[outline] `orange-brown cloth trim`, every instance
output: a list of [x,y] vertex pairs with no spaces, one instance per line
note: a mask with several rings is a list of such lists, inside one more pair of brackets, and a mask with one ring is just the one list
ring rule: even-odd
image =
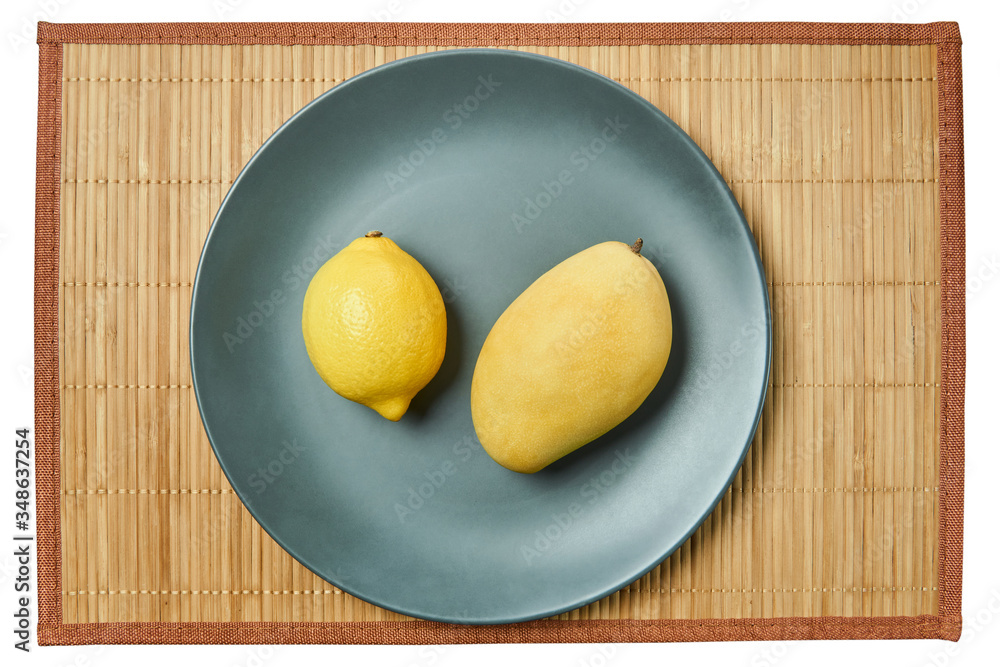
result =
[[73,624],[39,630],[39,644],[299,644],[322,643],[357,644],[578,643],[642,642],[823,639],[952,639],[959,630],[940,616],[912,617],[830,617],[757,619],[536,621],[516,624],[485,626],[467,626],[421,621],[398,622],[288,623],[239,622],[233,623],[168,623],[162,622],[140,623]]
[[939,614],[957,625],[955,641],[961,631],[961,613],[964,497],[965,305],[965,213],[962,72],[960,43],[944,43],[937,46],[939,133],[942,344],[939,497]]
[[37,547],[39,635],[42,627],[61,624],[61,549],[59,491],[59,428],[60,418],[58,360],[59,222],[62,44],[42,43],[39,47],[39,85],[36,172],[34,331],[36,501],[38,509],[36,532]]
[[41,22],[38,31],[38,42],[142,44],[159,43],[184,44],[316,44],[433,45],[486,46],[531,44],[536,45],[619,45],[713,43],[923,44],[961,41],[957,23],[945,22],[922,24],[872,24],[785,22],[735,23],[392,23],[370,22],[314,23],[128,23],[106,24],[54,24]]

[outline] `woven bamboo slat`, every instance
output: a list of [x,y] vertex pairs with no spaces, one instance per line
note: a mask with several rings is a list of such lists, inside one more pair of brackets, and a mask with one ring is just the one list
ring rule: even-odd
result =
[[[760,428],[735,483],[700,530],[670,558],[639,581],[562,619],[654,619],[920,615],[937,613],[941,335],[938,99],[935,45],[690,44],[625,46],[521,46],[517,48],[576,62],[621,82],[659,106],[699,143],[731,185],[760,247],[774,308],[773,380]],[[442,47],[125,44],[63,45],[59,284],[62,611],[64,623],[123,621],[377,621],[404,619],[344,594],[293,561],[252,519],[227,484],[206,440],[193,394],[187,349],[188,307],[199,253],[216,209],[244,163],[279,125],[314,97],[372,66]]]

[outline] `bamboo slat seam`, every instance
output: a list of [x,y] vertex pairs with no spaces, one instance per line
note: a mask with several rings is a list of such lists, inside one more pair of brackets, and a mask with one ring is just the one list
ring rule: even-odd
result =
[[61,389],[70,389],[74,390],[89,389],[192,389],[194,385],[186,384],[147,385],[134,384],[128,385],[109,385],[87,384],[85,385],[63,385]]
[[214,495],[235,493],[232,489],[225,489],[61,489],[60,493],[64,495],[194,495],[205,494]]
[[[771,488],[746,488],[732,491],[737,494],[764,493],[921,493],[938,493],[939,487],[881,487],[877,488],[857,487]],[[225,494],[234,493],[233,489],[61,489],[60,494],[65,495],[174,495]]]
[[70,596],[83,595],[263,595],[301,595],[344,594],[340,589],[306,590],[149,590],[136,590],[66,591],[65,594]]
[[[923,383],[773,383],[768,386],[775,388],[904,388],[938,388],[942,384],[934,382],[927,382]],[[86,384],[78,384],[74,385],[63,385],[61,389],[74,390],[99,389],[192,389],[194,385],[186,384],[148,385],[128,384],[124,385]]]
[[[608,42],[617,42],[617,46],[661,45],[659,40],[627,37],[622,34],[592,35],[562,35],[547,37],[523,37],[509,36],[501,37],[441,35],[419,36],[420,44],[426,46],[460,46],[480,44],[488,44],[495,47],[518,45],[544,47],[548,45],[569,46],[568,42],[576,43],[591,42],[593,46],[609,46]],[[240,45],[249,46],[243,41],[266,38],[271,39],[279,38],[287,43],[267,45],[286,45],[289,40],[311,40],[318,44],[304,44],[300,46],[322,45],[318,40],[330,40],[330,35],[324,33],[306,34],[241,34],[237,33],[183,34],[153,33],[137,37],[117,37],[113,43],[120,45],[158,43],[164,40],[240,40]],[[406,43],[414,39],[412,35],[368,35],[349,34],[337,36],[336,46],[379,46],[372,41]],[[710,44],[729,45],[739,45],[747,43],[736,37],[707,34],[685,35],[678,40],[669,40],[666,44],[703,45],[698,43],[706,41]],[[913,46],[950,43],[961,44],[961,38],[938,35],[915,39],[890,39],[886,44]],[[101,38],[81,38],[39,36],[37,43],[78,44],[102,43]],[[872,46],[870,38],[838,38],[837,46]],[[789,44],[815,44],[804,37],[794,37],[782,41]]]
[[[939,178],[933,177],[926,178],[869,178],[865,179],[847,178],[797,179],[793,178],[781,179],[726,179],[729,184],[882,184],[934,184],[939,183]],[[212,179],[110,179],[64,178],[61,182],[65,184],[156,185],[168,185],[179,184],[186,185],[233,184],[232,180]]]
[[93,282],[79,281],[62,282],[62,287],[190,287],[194,284],[191,282],[158,282],[154,283],[148,282],[109,282],[97,281]]
[[936,280],[926,281],[904,281],[790,281],[786,282],[776,281],[768,281],[768,285],[774,287],[822,286],[869,287],[929,286],[939,286],[941,282]]
[[832,178],[809,179],[805,178],[799,179],[792,178],[778,179],[726,179],[729,184],[855,184],[917,184],[921,183],[934,184],[939,182],[939,178],[929,177],[927,178]]
[[[766,283],[771,287],[923,287],[940,286],[940,281],[802,281],[770,282]],[[124,282],[84,281],[68,281],[60,284],[64,287],[138,287],[142,288],[155,287],[191,287],[193,282]]]
[[[678,588],[666,589],[628,589],[633,593],[669,594],[686,593],[738,594],[753,593],[762,593],[766,594],[783,593],[818,592],[824,593],[833,592],[927,592],[936,591],[938,587],[876,587],[872,588],[854,587],[835,587],[828,588],[724,589]],[[344,593],[339,589],[303,590],[143,590],[66,591],[65,595],[73,596],[82,595],[288,595],[339,595]]]
[[820,383],[772,383],[769,387],[782,388],[890,388],[921,388],[940,387],[940,383],[926,382],[924,383]]
[[[771,383],[769,387],[786,388],[863,388],[867,387],[874,388],[919,388],[940,387],[940,383],[927,382],[923,383]],[[147,385],[114,385],[87,384],[83,385],[62,385],[63,389],[189,389],[194,387],[189,384]]]
[[141,185],[167,185],[180,184],[184,185],[197,184],[231,184],[231,181],[224,181],[220,179],[63,179],[63,184],[101,184],[124,185],[138,184]]
[[760,82],[764,83],[781,82],[900,82],[908,83],[913,82],[926,82],[937,81],[936,77],[914,77],[910,78],[898,77],[878,77],[874,78],[856,77],[852,78],[796,77],[660,77],[647,78],[641,77],[624,78],[607,77],[617,81],[671,82]]
[[[764,77],[760,78],[748,77],[606,77],[612,80],[622,82],[757,82],[765,83],[782,82],[824,83],[829,82],[859,83],[874,82],[932,82],[937,81],[936,77],[893,78],[889,77],[863,78],[820,78]],[[97,77],[65,77],[62,82],[105,83],[340,83],[348,80],[341,78],[258,78],[250,77],[224,78],[210,77],[206,78],[176,77],[127,77],[119,78]]]
[[[863,287],[936,286],[941,285],[940,281],[907,281],[902,281],[768,281],[768,285],[774,287],[844,286]],[[67,281],[60,284],[65,287],[191,287],[193,282],[158,282],[154,283],[146,282]]]
[[348,80],[341,78],[255,78],[251,77],[221,78],[211,77],[207,78],[173,77],[127,77],[119,78],[97,77],[68,77],[63,79],[63,82],[106,83],[338,83]]

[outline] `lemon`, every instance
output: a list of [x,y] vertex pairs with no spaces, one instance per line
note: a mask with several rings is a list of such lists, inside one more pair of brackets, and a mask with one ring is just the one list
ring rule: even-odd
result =
[[446,342],[446,317],[443,299],[434,281],[421,264],[390,239],[375,231],[355,240],[325,263],[312,278],[304,298],[302,326],[307,353],[319,375],[338,395],[371,408],[387,419],[397,422],[407,410],[412,399],[436,374],[444,357]]

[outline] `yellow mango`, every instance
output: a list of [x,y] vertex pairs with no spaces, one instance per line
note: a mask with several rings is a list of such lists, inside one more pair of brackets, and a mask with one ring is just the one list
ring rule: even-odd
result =
[[532,474],[607,432],[630,416],[654,389],[665,368],[672,343],[672,323],[667,291],[657,270],[641,253],[642,239],[632,246],[618,242],[601,243],[573,255],[537,279],[501,314],[484,342],[475,368],[471,388],[471,408],[475,431],[484,449],[499,464],[511,470]]

